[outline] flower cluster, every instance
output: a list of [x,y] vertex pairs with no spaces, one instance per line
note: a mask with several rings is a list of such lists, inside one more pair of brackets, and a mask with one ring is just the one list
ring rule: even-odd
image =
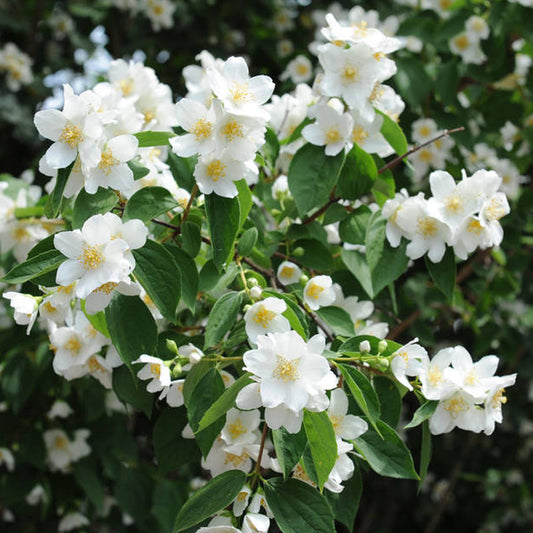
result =
[[265,124],[268,119],[268,113],[263,105],[271,96],[274,88],[272,80],[266,76],[250,77],[246,63],[243,58],[233,57],[222,63],[214,60],[204,53],[199,56],[205,69],[190,69],[184,71],[190,95],[176,103],[177,123],[188,133],[171,139],[172,150],[181,157],[188,157],[198,154],[198,160],[194,172],[198,189],[205,194],[214,193],[218,195],[231,198],[236,196],[238,191],[235,182],[244,179],[249,185],[258,181],[258,168],[254,161],[257,150],[264,144]]
[[426,350],[416,343],[417,338],[394,352],[391,364],[392,371],[398,380],[409,389],[413,389],[406,376],[417,377],[420,384],[420,391],[426,399],[439,401],[435,411],[430,419],[429,426],[432,434],[448,433],[456,427],[475,432],[484,431],[488,436],[493,433],[496,422],[502,423],[502,404],[506,403],[505,388],[515,384],[516,374],[501,376],[494,376],[499,360],[495,355],[486,356],[474,363],[468,351],[462,345],[440,350],[429,360]]
[[449,43],[450,49],[454,54],[459,55],[464,63],[481,64],[487,59],[480,46],[480,41],[488,38],[490,32],[489,27],[485,19],[479,16],[474,15],[467,19],[465,26],[465,30],[457,35],[450,39]]
[[409,242],[405,253],[412,259],[416,259],[426,254],[433,263],[441,262],[448,244],[459,258],[464,259],[477,248],[483,249],[500,244],[503,237],[503,230],[498,220],[510,212],[506,195],[498,190],[503,180],[493,171],[479,170],[469,177],[464,173],[461,181],[457,183],[451,175],[443,171],[435,171],[430,176],[431,198],[426,200],[422,192],[411,198],[404,192],[397,193],[395,198],[387,201],[383,207],[383,215],[387,220],[386,233],[390,246],[397,247],[404,236]]

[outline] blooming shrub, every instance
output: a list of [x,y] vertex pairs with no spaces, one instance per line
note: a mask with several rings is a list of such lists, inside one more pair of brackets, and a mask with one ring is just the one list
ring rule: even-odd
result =
[[[44,188],[6,174],[0,180],[0,232],[3,297],[20,329],[7,320],[2,335],[0,424],[7,429],[0,438],[0,466],[6,475],[0,486],[1,519],[17,528],[32,507],[61,532],[96,524],[118,530],[286,532],[353,530],[364,485],[386,477],[408,480],[410,489],[428,488],[431,449],[458,450],[460,440],[431,439],[436,434],[470,432],[465,457],[479,434],[498,435],[508,391],[517,381],[516,334],[531,326],[531,308],[513,315],[514,300],[527,278],[529,236],[531,217],[525,172],[531,166],[529,118],[518,127],[490,114],[501,101],[517,118],[532,112],[527,88],[529,42],[508,35],[507,22],[498,20],[504,1],[474,8],[440,2],[395,6],[399,14],[381,21],[378,12],[335,5],[311,15],[318,28],[307,54],[296,48],[279,71],[280,84],[239,55],[221,59],[204,50],[182,72],[187,93],[176,101],[172,89],[141,61],[107,58],[98,77],[85,75],[82,86],[67,82],[32,118],[45,147],[37,165]],[[141,4],[120,2],[115,7],[148,17],[155,32],[171,28],[177,3],[150,0]],[[4,48],[7,89],[15,91],[32,82],[29,59],[13,45]],[[296,28],[296,6],[277,6],[277,31],[289,32]],[[57,11],[47,24],[65,38],[73,31],[74,21]],[[488,56],[503,41],[517,61],[514,71]],[[512,6],[512,13],[532,17],[526,6]],[[444,504],[460,474],[454,471]],[[427,525],[432,532],[445,507]],[[486,121],[501,127],[481,133]]]

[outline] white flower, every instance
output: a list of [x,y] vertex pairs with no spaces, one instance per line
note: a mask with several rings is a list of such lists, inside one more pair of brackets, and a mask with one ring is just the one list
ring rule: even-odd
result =
[[65,418],[72,414],[73,412],[72,408],[65,401],[61,400],[56,400],[47,413],[47,417],[51,419],[60,418]]
[[83,429],[79,429],[74,432],[74,439],[72,442],[63,430],[59,429],[52,429],[44,432],[43,436],[47,450],[49,463],[53,470],[66,471],[71,464],[81,458],[90,454],[91,450],[86,441],[90,434],[89,430]]
[[429,425],[431,433],[436,435],[448,432],[456,427],[478,433],[484,429],[485,425],[485,414],[482,408],[475,405],[475,401],[470,395],[463,391],[458,391],[440,401],[434,413],[429,420]]
[[180,356],[188,359],[190,362],[182,367],[184,371],[191,370],[192,366],[200,362],[200,361],[204,355],[203,351],[198,348],[190,343],[189,344],[180,346],[178,349],[178,352]]
[[35,126],[42,136],[55,142],[48,149],[44,157],[49,166],[56,169],[66,167],[76,159],[78,153],[83,164],[89,167],[95,166],[100,158],[100,150],[97,143],[102,134],[102,125],[98,114],[93,112],[86,99],[81,95],[75,95],[70,85],[64,85],[64,103],[63,110],[50,109],[38,111],[34,118]]
[[423,364],[428,362],[428,358],[427,351],[417,343],[419,339],[415,338],[392,354],[391,365],[391,371],[399,382],[410,390],[413,390],[413,388],[405,376],[415,376],[419,375]]
[[189,157],[196,154],[206,154],[214,149],[214,135],[215,115],[213,106],[209,109],[200,102],[188,98],[184,98],[176,103],[176,111],[178,123],[188,133],[184,135],[171,138],[170,142],[173,152],[182,157]]
[[242,446],[248,444],[256,444],[260,437],[258,429],[260,422],[260,411],[256,409],[249,411],[243,411],[233,408],[227,412],[226,419],[226,423],[221,432],[221,437],[227,446]]
[[145,229],[144,236],[140,235],[137,244],[133,246],[125,240],[116,236],[113,220],[114,214],[109,217],[102,215],[96,215],[88,219],[83,225],[82,230],[78,229],[59,233],[54,236],[54,246],[69,259],[59,266],[56,277],[58,285],[68,285],[77,279],[76,295],[81,298],[87,297],[91,292],[107,283],[117,283],[126,280],[135,267],[135,261],[130,249],[143,246],[146,235]]
[[58,525],[58,532],[65,532],[80,528],[83,526],[86,526],[90,524],[89,520],[85,516],[78,512],[71,512],[62,517]]
[[436,136],[438,131],[438,127],[436,122],[430,118],[422,118],[413,122],[412,127],[412,139],[417,143],[421,144],[426,142]]
[[342,482],[352,477],[355,467],[347,452],[352,451],[353,445],[343,441],[339,438],[337,438],[337,459],[329,475],[324,487],[330,491],[336,493],[341,493],[344,489]]
[[225,62],[221,72],[214,67],[208,67],[207,76],[212,90],[223,103],[226,110],[231,113],[264,119],[268,119],[268,112],[261,107],[272,95],[275,86],[270,77],[262,75],[250,78],[245,60],[241,57],[231,57]]
[[412,259],[416,259],[427,253],[430,260],[435,263],[441,261],[446,249],[446,244],[451,242],[452,233],[448,225],[443,222],[437,217],[437,213],[433,210],[426,200],[421,197],[413,197],[405,201],[397,212],[396,217],[396,223],[406,234],[411,241],[406,248],[406,255]]
[[422,386],[421,391],[425,398],[431,400],[439,400],[458,388],[452,383],[448,379],[449,366],[451,362],[454,349],[447,348],[441,350],[430,360],[426,359],[422,359],[422,367],[419,372],[419,377]]
[[288,319],[281,315],[287,308],[285,301],[279,298],[269,297],[249,307],[244,316],[246,332],[251,342],[255,343],[257,336],[269,333],[289,331],[291,329]]
[[321,105],[317,107],[315,115],[316,119],[316,123],[305,126],[302,131],[302,136],[309,142],[314,145],[321,146],[326,146],[325,151],[326,155],[333,156],[339,153],[349,142],[352,133],[353,119],[348,113],[340,113],[332,107],[328,105]]
[[94,314],[105,309],[109,304],[115,292],[129,296],[138,295],[140,294],[140,287],[128,278],[126,281],[117,282],[109,282],[98,287],[86,297],[86,312],[90,314]]
[[0,447],[0,465],[5,465],[5,466],[8,471],[13,471],[15,467],[15,462],[14,457],[12,453],[9,449],[4,447]]
[[158,399],[166,399],[169,406],[174,407],[178,407],[184,405],[183,389],[185,381],[183,378],[178,380],[172,381],[168,387],[164,387]]
[[115,189],[121,192],[127,191],[133,185],[133,172],[126,163],[135,157],[138,145],[138,141],[136,137],[127,134],[114,137],[107,142],[102,150],[100,159],[96,166],[87,170],[84,187],[87,192],[91,194],[96,193],[98,187]]
[[151,380],[147,386],[147,391],[152,393],[160,391],[169,386],[171,381],[170,371],[163,360],[146,354],[143,354],[136,360],[132,363],[144,363],[145,365],[137,374],[138,378],[142,380]]
[[37,316],[38,306],[37,299],[31,295],[14,292],[4,292],[3,297],[9,300],[11,306],[14,310],[14,318],[16,323],[20,325],[28,325],[26,332],[29,335]]
[[267,533],[268,529],[269,529],[270,521],[268,517],[264,515],[252,513],[247,513],[244,518],[242,528],[242,533]]
[[162,28],[171,28],[173,24],[173,14],[177,6],[171,0],[143,0],[142,2],[145,15],[150,20],[153,30],[157,32]]
[[330,402],[327,412],[335,431],[336,436],[340,439],[351,440],[355,439],[367,431],[369,425],[361,418],[354,415],[348,414],[348,398],[343,389],[338,388],[331,391]]
[[485,434],[490,435],[493,433],[496,422],[501,423],[503,419],[502,414],[502,406],[507,400],[505,394],[505,388],[514,385],[516,380],[516,374],[514,374],[496,378],[487,394],[485,402],[485,425],[484,430]]
[[262,404],[266,409],[265,413],[267,424],[273,429],[277,429],[283,425],[290,433],[299,432],[304,407],[318,411],[325,410],[329,404],[325,391],[336,387],[337,379],[329,367],[327,360],[321,355],[325,346],[325,338],[317,334],[306,343],[295,331],[281,333],[271,333],[257,337],[257,349],[244,352],[244,370],[251,372],[259,382],[249,385],[241,390],[237,398],[237,407],[244,409],[258,408]]
[[293,284],[298,282],[302,274],[302,271],[299,266],[289,261],[283,261],[279,266],[277,270],[277,277],[280,282],[285,285]]
[[33,488],[26,496],[25,500],[28,505],[34,506],[47,499],[46,494],[41,484],[36,484]]
[[322,275],[320,276],[316,276],[310,279],[304,288],[303,294],[304,302],[308,305],[310,309],[315,310],[319,309],[320,307],[332,305],[336,297],[334,289],[332,285],[332,279],[328,276]]
[[307,82],[312,78],[313,72],[313,67],[311,61],[306,56],[298,55],[288,63],[284,71],[280,76],[281,81],[289,79],[295,84]]
[[233,514],[237,517],[241,516],[248,505],[249,498],[251,493],[251,489],[244,485],[241,490],[235,499],[233,503]]
[[394,198],[386,201],[382,208],[382,216],[387,219],[386,232],[386,236],[389,243],[392,247],[398,247],[401,241],[402,236],[406,236],[405,232],[403,231],[401,227],[397,225],[396,220],[397,215],[403,204],[409,197],[406,189],[402,189],[396,193]]
[[194,175],[199,189],[203,194],[209,194],[214,193],[220,196],[231,198],[237,196],[238,192],[234,182],[243,179],[247,173],[244,163],[234,159],[224,152],[220,154],[214,153],[199,157],[194,171]]
[[449,45],[450,49],[454,54],[459,55],[464,63],[471,64],[476,64],[478,65],[482,63],[487,59],[480,46],[479,42],[479,38],[477,35],[473,37],[472,33],[465,31],[455,36],[449,40]]
[[472,39],[476,39],[481,40],[488,38],[490,31],[489,27],[485,19],[479,16],[473,15],[467,19],[465,25],[467,33]]

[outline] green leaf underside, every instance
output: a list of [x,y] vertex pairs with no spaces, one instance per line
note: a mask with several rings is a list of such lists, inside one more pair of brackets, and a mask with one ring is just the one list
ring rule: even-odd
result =
[[242,302],[242,294],[238,292],[233,291],[225,294],[217,300],[212,309],[209,316],[206,328],[204,348],[209,348],[217,345],[222,340],[224,336],[232,327],[240,310]]
[[335,527],[332,512],[324,496],[308,484],[296,479],[291,478],[284,482],[281,478],[274,478],[264,484],[265,497],[279,527],[283,533],[301,533],[305,532],[322,533],[335,533]]
[[229,505],[237,496],[245,483],[246,478],[246,474],[238,470],[231,470],[221,474],[210,481],[191,496],[182,507],[176,517],[173,533],[177,533],[197,524]]
[[205,206],[208,225],[211,237],[213,260],[218,271],[226,261],[228,261],[233,254],[234,243],[240,224],[240,213],[239,200],[236,198],[225,198],[213,194],[205,196]]
[[45,209],[45,213],[48,218],[55,218],[59,213],[65,187],[75,162],[73,161],[68,167],[59,169],[57,175],[55,187],[48,199]]
[[277,458],[282,469],[285,479],[289,477],[293,469],[299,461],[307,445],[307,436],[303,425],[299,432],[295,434],[290,433],[282,427],[272,431],[272,436]]
[[436,400],[427,400],[416,410],[411,421],[403,429],[408,429],[413,428],[419,425],[431,417],[434,413],[437,407],[439,402]]
[[426,255],[425,260],[426,267],[432,279],[436,286],[446,297],[451,302],[455,286],[456,276],[456,270],[455,255],[452,248],[448,247],[442,260],[438,263],[433,263]]
[[405,135],[399,125],[395,122],[387,115],[378,110],[375,111],[383,117],[383,123],[380,131],[398,155],[404,155],[408,150],[408,144]]
[[27,260],[11,269],[0,281],[11,284],[17,284],[25,282],[41,276],[56,269],[62,263],[67,259],[59,250],[52,249],[28,258]]

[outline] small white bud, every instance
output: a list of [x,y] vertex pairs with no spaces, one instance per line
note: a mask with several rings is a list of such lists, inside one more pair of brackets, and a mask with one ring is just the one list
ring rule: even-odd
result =
[[359,346],[359,351],[364,354],[369,353],[371,349],[371,347],[369,341],[365,340],[361,342]]
[[258,281],[256,278],[252,277],[247,279],[247,283],[249,287],[257,287],[258,285]]
[[378,353],[380,354],[386,350],[388,345],[386,340],[381,340],[378,345]]
[[261,287],[257,286],[253,286],[250,290],[250,296],[254,299],[258,299],[261,297],[262,291]]
[[193,365],[199,363],[202,358],[202,354],[198,352],[194,351],[190,353],[189,358],[190,363],[193,364]]

